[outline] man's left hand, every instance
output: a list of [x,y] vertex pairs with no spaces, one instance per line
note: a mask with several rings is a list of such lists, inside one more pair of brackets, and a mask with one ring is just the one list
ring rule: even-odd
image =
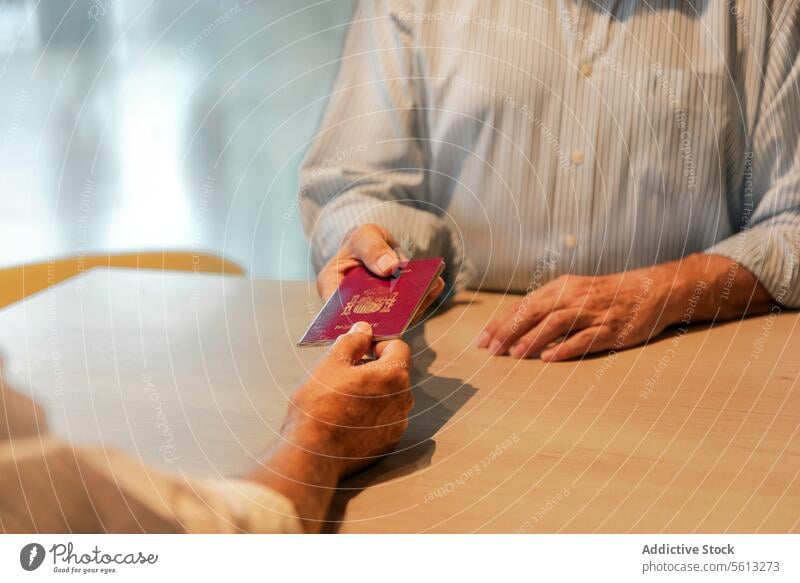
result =
[[562,361],[601,351],[618,350],[638,345],[658,335],[669,326],[686,319],[690,309],[690,320],[731,317],[762,310],[771,303],[771,297],[751,273],[729,259],[719,256],[697,254],[678,261],[606,276],[562,276],[523,297],[506,315],[490,323],[478,337],[478,347],[487,348],[494,355],[508,354],[516,358],[526,358],[537,355],[544,361]]

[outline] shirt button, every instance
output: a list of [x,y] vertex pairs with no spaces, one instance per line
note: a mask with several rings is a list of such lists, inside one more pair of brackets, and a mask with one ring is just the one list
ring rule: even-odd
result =
[[564,236],[564,244],[567,248],[572,249],[576,247],[577,243],[577,239],[575,235],[573,234],[568,234]]
[[579,166],[583,164],[584,160],[584,154],[582,150],[573,150],[571,154],[571,161],[574,166]]
[[580,72],[584,77],[588,77],[592,75],[593,69],[590,63],[584,63],[579,67]]

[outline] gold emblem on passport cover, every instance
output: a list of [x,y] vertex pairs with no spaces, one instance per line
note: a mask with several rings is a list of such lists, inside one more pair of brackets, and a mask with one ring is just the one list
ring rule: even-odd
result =
[[346,316],[352,313],[361,314],[384,313],[388,313],[397,300],[397,292],[386,295],[380,290],[370,290],[361,295],[355,294],[345,306],[341,313],[342,316]]

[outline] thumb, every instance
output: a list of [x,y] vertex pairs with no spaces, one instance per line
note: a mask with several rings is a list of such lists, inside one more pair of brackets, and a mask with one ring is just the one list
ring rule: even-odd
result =
[[371,225],[360,229],[354,233],[350,241],[350,246],[353,253],[358,259],[362,261],[369,270],[379,276],[389,276],[399,268],[401,260],[393,249],[394,240],[388,232],[374,225]]
[[367,353],[372,343],[372,328],[367,322],[356,322],[346,334],[339,336],[330,349],[329,356],[337,362],[344,362],[345,364],[352,365],[360,361]]

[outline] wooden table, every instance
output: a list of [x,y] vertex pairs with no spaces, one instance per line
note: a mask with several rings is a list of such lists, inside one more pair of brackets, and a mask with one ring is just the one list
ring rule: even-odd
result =
[[[465,293],[448,309],[408,336],[415,353],[416,404],[409,431],[397,453],[346,484],[335,501],[331,529],[346,532],[787,532],[800,530],[800,390],[800,319],[797,313],[782,313],[669,334],[642,348],[576,362],[551,364],[491,357],[471,345],[482,324],[514,298],[482,293]],[[0,312],[0,344],[17,385],[33,387],[34,396],[45,405],[52,430],[82,444],[101,441],[139,455],[160,468],[209,476],[237,475],[254,464],[276,436],[288,394],[320,354],[319,349],[297,349],[293,345],[319,306],[311,285],[303,282],[253,281],[204,275],[124,271],[94,271]]]

